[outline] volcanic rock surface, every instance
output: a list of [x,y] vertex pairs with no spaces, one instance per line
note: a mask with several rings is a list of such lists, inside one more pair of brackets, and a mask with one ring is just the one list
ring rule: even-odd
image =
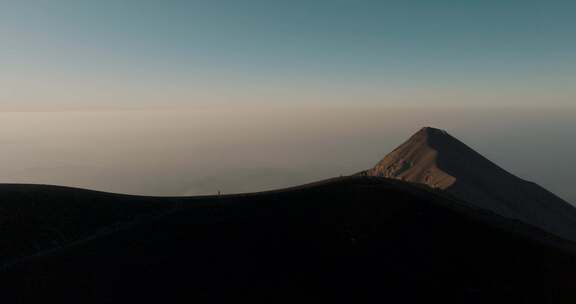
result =
[[415,183],[425,184],[431,187],[444,190],[450,194],[479,208],[490,210],[505,217],[517,219],[536,226],[569,240],[576,241],[576,209],[568,203],[535,183],[524,180],[506,171],[443,130],[429,127],[424,127],[383,159],[373,168],[367,171],[366,175],[392,178]]

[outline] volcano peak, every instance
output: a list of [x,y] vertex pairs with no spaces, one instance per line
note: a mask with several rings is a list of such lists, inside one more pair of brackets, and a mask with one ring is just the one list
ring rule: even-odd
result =
[[405,142],[386,156],[374,167],[367,171],[368,175],[398,179],[410,182],[424,184],[434,188],[441,189],[477,208],[490,210],[503,216],[518,219],[549,231],[565,238],[576,240],[576,209],[566,202],[538,185],[521,179],[506,171],[442,129],[430,127],[423,127]]

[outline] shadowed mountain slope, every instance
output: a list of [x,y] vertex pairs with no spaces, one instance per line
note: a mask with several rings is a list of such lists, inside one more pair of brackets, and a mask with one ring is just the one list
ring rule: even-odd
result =
[[274,303],[314,302],[321,303],[427,303],[438,301],[445,303],[574,303],[576,296],[576,264],[573,245],[538,229],[470,206],[441,192],[399,181],[374,177],[352,177],[335,179],[291,189],[252,194],[183,199],[174,211],[50,253],[29,258],[0,272],[0,291],[6,303],[26,303],[44,301],[59,303],[217,303],[242,301]]
[[0,184],[0,266],[24,256],[58,248],[79,240],[98,234],[108,233],[121,226],[136,221],[140,221],[169,211],[176,207],[178,203],[176,199],[163,199],[115,194],[73,188],[43,185]]
[[576,241],[576,209],[568,203],[536,184],[519,178],[507,172],[443,130],[428,127],[420,130],[404,143],[388,155],[373,168],[367,171],[368,175],[392,178],[426,185],[444,190],[458,198],[484,209],[491,210],[506,217],[515,218],[539,227],[567,239]]

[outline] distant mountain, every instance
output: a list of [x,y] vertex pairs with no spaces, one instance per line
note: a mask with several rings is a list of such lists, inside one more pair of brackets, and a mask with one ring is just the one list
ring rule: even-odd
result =
[[431,187],[441,189],[479,208],[491,210],[505,217],[514,218],[539,227],[564,238],[576,241],[576,208],[555,195],[534,183],[519,178],[507,172],[443,130],[427,127],[422,129],[389,154],[373,168],[367,171],[367,175],[391,178],[417,183],[425,184]]

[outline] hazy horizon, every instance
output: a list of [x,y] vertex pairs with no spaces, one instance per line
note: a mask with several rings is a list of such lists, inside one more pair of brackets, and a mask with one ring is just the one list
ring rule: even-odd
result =
[[6,0],[0,6],[0,65],[0,140],[2,147],[0,182],[49,183],[136,194],[177,195],[253,191],[282,187],[367,169],[422,126],[431,125],[445,129],[503,167],[524,178],[535,181],[575,204],[576,192],[573,188],[576,145],[571,141],[576,124],[576,20],[572,17],[576,4],[570,1],[424,1],[328,0],[306,1],[103,0],[99,1],[55,0]]
[[370,167],[422,126],[432,126],[444,129],[505,169],[521,177],[538,183],[571,202],[576,203],[576,193],[571,183],[576,177],[572,168],[576,166],[576,146],[571,141],[576,124],[576,110],[509,109],[421,108],[284,106],[280,107],[221,107],[156,111],[47,112],[0,112],[0,140],[4,149],[1,163],[0,183],[43,183],[64,185],[116,192],[151,195],[192,195],[257,191],[290,186],[330,177],[351,174]]

